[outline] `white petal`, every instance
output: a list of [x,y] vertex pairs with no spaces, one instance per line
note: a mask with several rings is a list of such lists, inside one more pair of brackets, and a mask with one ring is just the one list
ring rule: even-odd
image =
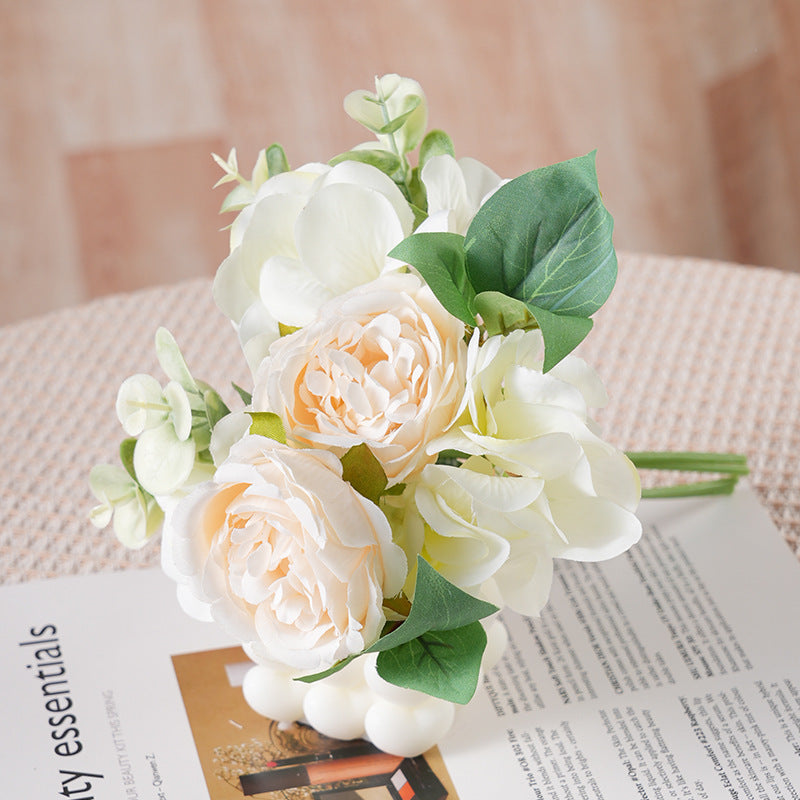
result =
[[217,305],[224,314],[235,323],[238,324],[247,310],[253,303],[258,301],[257,284],[252,286],[246,281],[241,261],[241,248],[237,248],[224,260],[218,269],[213,284],[213,296]]
[[380,193],[350,184],[334,184],[323,189],[313,197],[298,218],[296,230],[297,244],[301,259],[313,274],[335,294],[341,294],[356,286],[372,281],[379,276],[385,265],[387,253],[404,238],[403,228],[390,202]]
[[583,395],[587,406],[593,408],[602,408],[608,403],[608,397],[604,385],[593,368],[588,365],[583,359],[573,355],[569,355],[552,368],[548,374],[563,381],[567,381],[578,389]]
[[305,197],[295,195],[282,194],[267,196],[256,205],[249,225],[243,236],[241,248],[242,269],[248,285],[258,291],[261,268],[266,260],[274,256],[293,258],[297,256],[294,233],[295,222],[306,201]]
[[472,158],[466,157],[459,159],[458,164],[464,176],[470,206],[476,211],[504,182],[495,172],[481,162]]
[[183,387],[175,381],[170,381],[164,389],[164,398],[170,408],[170,416],[177,438],[181,441],[188,439],[191,433],[192,425],[192,411],[187,393]]
[[598,561],[612,558],[624,552],[639,540],[641,533],[641,523],[635,515],[606,499],[576,495],[567,498],[551,499],[550,509],[555,523],[566,537],[568,544],[559,547],[554,555],[579,561]]
[[440,155],[432,158],[423,167],[421,178],[427,190],[428,206],[429,215],[444,211],[454,212],[452,232],[464,234],[476,209],[470,205],[463,173],[455,159],[449,155]]
[[318,191],[327,186],[339,183],[353,184],[378,192],[388,200],[394,209],[405,235],[409,235],[413,227],[414,216],[407,201],[393,180],[380,170],[369,164],[348,160],[336,165],[320,179],[315,188]]
[[310,270],[300,260],[274,256],[263,265],[260,280],[260,295],[263,303],[273,317],[288,326],[297,327],[305,326],[314,320],[321,306],[333,297],[333,292],[320,282]]

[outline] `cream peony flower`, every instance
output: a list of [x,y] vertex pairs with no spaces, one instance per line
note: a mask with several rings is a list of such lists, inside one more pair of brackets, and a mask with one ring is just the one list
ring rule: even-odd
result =
[[373,166],[348,160],[332,168],[321,164],[312,164],[270,178],[261,186],[254,201],[240,212],[231,229],[231,253],[218,269],[214,284],[214,296],[221,310],[235,323],[250,367],[254,370],[271,345],[280,335],[279,323],[289,327],[299,327],[311,323],[322,303],[399,265],[386,254],[412,231],[414,219],[410,206],[392,180]]
[[429,449],[449,447],[475,455],[461,467],[427,466],[415,491],[416,506],[427,524],[423,550],[437,570],[461,587],[529,615],[538,613],[548,596],[554,556],[589,562],[611,558],[627,550],[641,536],[641,525],[634,513],[641,495],[638,474],[626,455],[599,439],[587,408],[605,403],[605,391],[595,373],[579,357],[568,356],[547,374],[542,374],[543,346],[540,331],[516,331],[506,337],[492,337],[480,348],[476,336],[470,344],[467,387],[462,414],[457,424]]
[[249,435],[235,445],[210,482],[202,486],[166,514],[161,562],[166,573],[179,583],[179,598],[190,616],[216,621],[242,642],[250,657],[261,663],[281,663],[296,671],[318,671],[372,644],[380,634],[385,620],[382,608],[383,598],[398,593],[405,579],[406,561],[401,549],[392,543],[390,526],[382,512],[343,481],[340,461],[328,452],[294,449],[263,437]]
[[358,288],[325,305],[314,323],[274,343],[256,375],[252,410],[276,412],[282,419],[288,435],[299,444],[335,448],[338,453],[365,442],[383,467],[390,484],[402,482],[435,458],[426,452],[426,445],[445,431],[455,419],[463,395],[466,358],[463,324],[450,315],[418,277],[412,274],[391,274]]
[[440,155],[430,158],[421,171],[421,179],[426,189],[428,205],[428,218],[417,228],[421,232],[447,232],[465,234],[473,218],[480,207],[505,181],[485,165],[473,158],[456,159],[449,155]]

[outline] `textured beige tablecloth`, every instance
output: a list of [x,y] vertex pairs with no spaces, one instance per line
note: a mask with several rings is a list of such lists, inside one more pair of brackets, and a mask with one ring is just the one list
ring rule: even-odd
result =
[[[611,403],[597,415],[607,439],[626,449],[689,449],[745,452],[749,456],[752,484],[791,548],[800,550],[800,275],[698,260],[622,255],[618,284],[580,352],[594,365],[606,383]],[[135,553],[119,545],[110,529],[98,532],[86,519],[93,502],[87,483],[88,471],[97,462],[116,463],[117,446],[123,435],[113,410],[118,386],[126,376],[139,372],[159,374],[152,341],[159,324],[170,328],[178,339],[194,375],[216,386],[233,407],[236,399],[228,381],[248,385],[249,376],[232,329],[213,304],[208,280],[198,281],[111,298],[0,329],[0,558],[0,580],[6,582],[156,564],[159,556],[156,542]]]

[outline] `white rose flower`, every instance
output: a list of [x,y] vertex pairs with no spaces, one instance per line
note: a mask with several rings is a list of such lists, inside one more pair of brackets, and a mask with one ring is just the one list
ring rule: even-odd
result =
[[214,293],[218,306],[236,325],[248,362],[253,370],[280,334],[279,323],[292,328],[310,323],[323,303],[399,265],[386,254],[411,232],[414,220],[411,208],[393,181],[374,166],[348,160],[332,168],[317,163],[271,177],[260,188],[253,203],[242,210],[231,228],[231,254],[221,265],[215,278]]
[[288,436],[300,445],[333,448],[340,454],[353,446],[365,443],[381,464],[391,484],[402,482],[436,457],[425,450],[429,442],[446,431],[456,417],[463,393],[466,358],[463,324],[445,311],[430,289],[414,274],[389,274],[329,302],[314,323],[274,343],[256,375],[252,410],[276,412],[282,419]]
[[540,331],[516,331],[505,337],[492,337],[480,348],[476,336],[470,344],[467,384],[463,412],[456,425],[430,448],[452,448],[484,458],[470,459],[460,468],[427,466],[416,492],[416,505],[428,525],[423,550],[437,569],[463,588],[478,591],[526,614],[538,613],[549,591],[551,558],[559,557],[592,562],[615,557],[640,539],[641,525],[634,513],[640,497],[639,475],[625,454],[600,439],[587,409],[605,404],[605,390],[593,370],[576,356],[569,356],[546,374],[542,373],[544,351]]
[[428,205],[428,217],[417,229],[421,232],[447,232],[465,234],[473,218],[482,204],[505,182],[488,167],[475,159],[469,158],[456,159],[449,155],[439,155],[428,160],[421,172],[421,179],[426,189]]
[[179,583],[179,598],[185,610],[199,619],[213,619],[242,642],[249,656],[259,663],[281,663],[297,671],[318,671],[372,644],[380,635],[385,619],[381,602],[399,591],[405,579],[406,561],[401,549],[392,543],[390,526],[382,512],[343,481],[341,463],[328,452],[293,449],[265,437],[249,435],[235,445],[210,482],[203,485],[167,513],[163,532],[162,563],[165,572]]

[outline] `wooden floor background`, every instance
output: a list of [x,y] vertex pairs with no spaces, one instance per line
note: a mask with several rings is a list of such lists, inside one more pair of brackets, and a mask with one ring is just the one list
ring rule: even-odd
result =
[[478,157],[506,177],[597,148],[601,189],[616,220],[616,242],[619,249],[704,256],[800,271],[800,0],[399,0],[377,3],[335,0],[0,0],[0,324],[111,292],[212,273],[228,249],[217,210],[226,190],[210,190],[219,173],[208,154],[235,147],[248,171],[259,147],[282,141],[292,164],[327,159],[367,137],[342,111],[341,100],[350,89],[371,87],[374,75],[392,71],[417,78],[427,91],[432,125],[449,131],[459,154]]

